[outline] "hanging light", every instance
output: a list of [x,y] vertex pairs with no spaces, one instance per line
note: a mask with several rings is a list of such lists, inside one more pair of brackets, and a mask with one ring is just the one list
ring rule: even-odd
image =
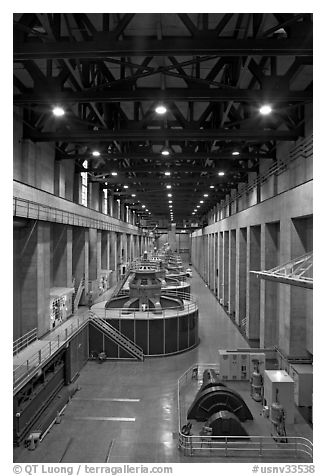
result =
[[162,104],[158,105],[155,109],[155,112],[158,114],[162,115],[166,113],[167,112],[167,108]]
[[55,106],[52,110],[53,115],[57,116],[55,117],[60,117],[64,115],[65,114],[65,110],[61,107],[59,106]]
[[266,104],[260,107],[259,112],[263,115],[267,115],[271,113],[272,111],[272,107],[270,105]]

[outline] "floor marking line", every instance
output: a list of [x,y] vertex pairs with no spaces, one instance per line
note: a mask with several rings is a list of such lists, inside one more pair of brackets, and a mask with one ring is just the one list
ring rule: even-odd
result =
[[79,397],[75,397],[74,399],[73,397],[73,401],[104,401],[123,402],[140,402],[140,399],[136,399],[120,398],[95,398]]
[[109,445],[105,460],[105,463],[108,463],[109,461],[110,455],[115,442],[115,439],[111,440]]
[[73,438],[71,437],[68,442],[66,447],[59,461],[60,464],[63,460],[73,440]]
[[68,418],[76,420],[81,420],[100,421],[116,421],[131,422],[135,422],[136,418],[118,417],[70,417],[66,416],[66,418]]

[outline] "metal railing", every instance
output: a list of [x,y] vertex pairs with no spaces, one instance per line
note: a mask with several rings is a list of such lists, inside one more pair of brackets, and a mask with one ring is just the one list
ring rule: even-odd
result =
[[[52,340],[49,340],[38,350],[22,363],[15,367],[13,371],[13,385],[15,391],[22,387],[31,376],[35,374],[42,365],[54,354],[78,331],[88,322],[89,317],[86,315],[78,317],[76,321],[72,322],[70,326],[66,327],[62,332],[57,334]],[[49,337],[50,339],[51,333]]]
[[181,389],[195,378],[199,380],[198,387],[202,380],[203,371],[208,368],[212,368],[219,374],[219,366],[215,364],[196,363],[183,374],[178,380],[177,386],[178,396],[177,400],[178,412],[178,447],[184,451],[184,455],[191,456],[214,456],[228,457],[255,458],[260,457],[287,458],[291,457],[295,460],[301,457],[305,460],[313,461],[313,443],[308,439],[303,437],[293,436],[287,436],[287,443],[279,442],[271,436],[250,435],[246,436],[229,436],[185,435],[182,431],[183,425],[187,423],[184,405],[181,404]]
[[14,356],[29,345],[36,340],[37,340],[37,328],[34,328],[13,342],[13,354]]
[[[136,226],[132,225],[129,226],[120,220],[108,215],[101,214],[101,212],[87,208],[84,210],[91,210],[103,215],[103,219],[95,219],[73,211],[68,211],[64,209],[55,207],[35,201],[14,196],[13,199],[13,215],[15,216],[33,219],[60,223],[84,227],[92,227],[109,231],[126,232],[133,234],[140,234]],[[35,189],[41,193],[47,194],[56,198],[61,198],[39,189]],[[86,208],[74,202],[67,201],[78,207]],[[21,184],[29,188],[34,188],[25,184]]]
[[90,312],[89,315],[90,321],[96,325],[117,344],[126,350],[131,353],[137,358],[142,361],[144,360],[144,356],[143,349],[118,330],[109,324],[108,322],[101,318],[94,312]]
[[[265,174],[258,175],[254,180],[232,196],[227,199],[221,204],[217,204],[216,207],[217,212],[220,212],[224,210],[229,209],[232,204],[245,197],[246,197],[257,188],[258,188],[270,179],[271,177],[279,175],[288,169],[289,165],[300,158],[306,159],[311,157],[313,153],[313,138],[311,134],[309,137],[303,139],[294,147],[289,151],[289,159],[284,161],[279,160],[272,165]],[[248,205],[243,209],[248,208]],[[219,218],[217,221],[224,218]]]
[[79,305],[80,300],[83,292],[85,288],[85,276],[83,276],[79,284],[74,300],[74,310],[77,310]]
[[[185,300],[186,302],[181,310],[179,306],[174,306],[167,308],[162,309],[162,312],[154,314],[159,316],[164,319],[172,316],[176,317],[183,316],[195,312],[198,308],[197,301],[189,294],[185,293],[187,297]],[[136,319],[140,312],[144,319],[148,319],[153,316],[153,312],[156,309],[146,309],[145,311],[141,311],[137,308],[105,308],[105,319],[116,318],[124,318],[127,316]],[[166,295],[170,294],[172,298],[177,296],[171,293],[166,293]]]

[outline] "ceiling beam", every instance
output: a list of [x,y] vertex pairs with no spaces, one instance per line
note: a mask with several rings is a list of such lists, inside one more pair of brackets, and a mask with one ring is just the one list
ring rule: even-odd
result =
[[264,89],[257,90],[230,88],[204,88],[200,89],[180,88],[172,88],[164,90],[156,88],[141,88],[133,90],[126,90],[116,91],[112,89],[87,92],[87,89],[80,91],[75,91],[53,92],[53,90],[47,90],[45,84],[42,93],[29,93],[18,95],[14,95],[14,105],[35,104],[52,104],[54,101],[61,104],[73,103],[98,102],[104,102],[106,103],[128,101],[181,101],[222,102],[231,100],[237,102],[249,102],[253,101],[258,102],[269,99],[278,102],[311,101],[313,96],[312,91],[299,91]]
[[198,141],[217,140],[231,140],[236,142],[240,142],[244,140],[256,142],[264,142],[268,140],[293,141],[298,139],[300,135],[298,130],[289,131],[277,130],[245,130],[237,129],[231,130],[211,129],[207,130],[179,129],[163,129],[155,130],[151,129],[139,130],[130,130],[126,129],[113,131],[106,130],[90,131],[77,131],[75,130],[55,132],[43,132],[30,131],[27,137],[36,142],[44,142],[61,141],[75,143],[93,142],[118,140],[123,141],[136,140],[134,141],[151,140],[178,140],[194,140]]
[[[202,160],[211,159],[218,160],[216,159],[237,160],[270,159],[274,157],[270,154],[257,153],[256,151],[248,153],[242,151],[240,156],[232,156],[232,147],[228,153],[227,151],[221,152],[204,152],[200,151],[196,152],[188,152],[174,153],[167,157],[162,156],[160,153],[153,153],[145,151],[141,152],[111,153],[101,154],[101,158],[102,158],[109,162],[114,159],[129,159],[142,160],[146,159],[164,161],[163,163],[172,165],[179,160]],[[83,161],[93,159],[91,153],[79,155],[74,154],[63,154],[58,155],[57,159],[66,160],[73,159]]]
[[37,42],[14,43],[14,61],[48,58],[105,58],[109,56],[176,56],[210,55],[227,56],[251,56],[255,55],[264,56],[313,56],[312,38],[304,39],[299,38],[293,39],[276,39],[272,38],[262,39],[240,39],[216,38],[215,32],[202,38],[190,39],[192,38],[171,37],[160,40],[150,37],[131,37],[117,42],[111,33],[102,32],[95,35],[94,41],[82,42],[70,42],[62,38],[60,42],[49,42],[45,44]]

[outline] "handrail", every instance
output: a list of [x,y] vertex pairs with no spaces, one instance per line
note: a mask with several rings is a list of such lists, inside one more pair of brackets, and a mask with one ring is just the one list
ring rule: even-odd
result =
[[126,341],[134,347],[141,353],[143,354],[143,349],[125,335],[115,328],[104,319],[100,317],[95,313],[92,311],[89,312],[89,317],[91,321],[98,321],[102,323],[113,333],[117,335]]
[[[28,218],[71,224],[75,226],[90,226],[110,231],[125,232],[139,235],[139,231],[133,228],[128,227],[126,223],[120,223],[120,220],[107,215],[107,219],[117,221],[117,223],[113,223],[105,220],[91,218],[75,212],[66,210],[15,196],[13,198],[13,215]],[[43,190],[37,189],[43,192]]]
[[78,307],[82,294],[83,291],[85,286],[85,276],[84,274],[80,282],[75,296],[74,303],[74,309],[75,311]]
[[13,355],[15,355],[21,351],[22,349],[26,347],[37,339],[37,328],[34,328],[26,333],[22,336],[17,339],[13,342]]
[[251,435],[247,436],[231,436],[191,435],[186,435],[182,433],[182,426],[186,422],[182,420],[181,395],[181,388],[193,378],[194,372],[200,383],[203,370],[209,368],[215,369],[216,373],[219,373],[219,365],[208,363],[195,363],[180,376],[177,382],[177,400],[178,420],[179,448],[183,449],[185,454],[192,456],[196,452],[203,455],[209,450],[210,455],[213,451],[219,452],[224,456],[234,456],[234,452],[246,451],[246,457],[258,458],[256,456],[263,456],[271,451],[281,453],[283,450],[285,454],[292,453],[295,458],[301,453],[313,461],[313,444],[308,438],[295,436],[287,436],[288,443],[277,444],[272,436]]
[[[187,295],[184,299],[190,303],[184,305],[183,309],[175,306],[170,306],[172,307],[162,309],[159,315],[165,318],[166,313],[175,311],[179,315],[183,315],[184,313],[188,313],[195,311],[198,307],[197,302],[191,295]],[[146,309],[146,311],[139,311],[139,307],[135,308],[105,308],[105,314],[106,318],[110,318],[109,316],[111,311],[111,317],[126,317],[127,314],[134,314],[140,312],[144,314],[147,313],[148,318],[153,310],[151,309]],[[172,294],[171,293],[171,297],[177,297],[176,295]]]
[[[218,212],[222,211],[238,200],[246,196],[257,187],[261,185],[266,182],[269,178],[275,175],[279,175],[285,171],[292,162],[302,157],[306,159],[311,157],[313,148],[313,138],[311,134],[309,137],[303,139],[294,147],[289,152],[289,159],[284,161],[279,160],[272,165],[267,171],[266,173],[257,175],[257,177],[250,183],[245,185],[243,189],[236,191],[234,195],[223,201],[223,203],[215,205]],[[212,213],[211,209],[208,213]]]
[[28,359],[13,369],[13,378],[14,390],[21,388],[26,381],[31,375],[35,374],[40,367],[56,352],[78,331],[88,322],[88,315],[78,317],[74,326],[72,322],[70,327],[66,327],[64,331],[57,335],[56,339],[47,341],[47,343],[37,351]]

